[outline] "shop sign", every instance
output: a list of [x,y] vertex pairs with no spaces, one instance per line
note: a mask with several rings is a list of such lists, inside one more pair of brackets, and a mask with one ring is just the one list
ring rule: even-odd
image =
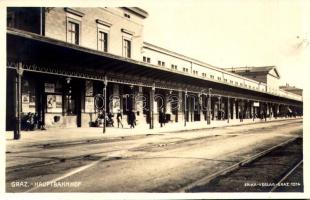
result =
[[55,91],[55,84],[53,83],[47,83],[43,84],[45,85],[45,92],[50,93],[54,93]]
[[254,102],[253,105],[255,107],[259,107],[259,102]]

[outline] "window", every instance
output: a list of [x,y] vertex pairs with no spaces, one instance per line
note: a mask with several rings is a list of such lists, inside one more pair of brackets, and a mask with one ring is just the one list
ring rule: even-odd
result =
[[235,82],[235,85],[238,85],[238,82]]
[[227,82],[227,79],[224,79],[224,82]]
[[197,70],[193,70],[193,74],[196,75],[198,75],[198,71]]
[[7,26],[10,27],[14,28],[15,26],[15,13],[13,12],[8,11],[7,16]]
[[128,18],[129,19],[130,19],[130,15],[128,13],[124,13],[124,17]]
[[183,72],[188,72],[188,68],[183,67]]
[[123,49],[124,57],[131,58],[131,41],[127,39],[124,39],[123,43],[124,43],[123,45]]
[[158,60],[158,64],[159,66],[163,66],[164,67],[165,66],[165,62]]
[[221,77],[217,77],[218,80],[221,81]]
[[143,56],[143,62],[145,62],[150,63],[151,61],[151,59],[149,57]]
[[108,50],[108,33],[107,33],[103,31],[99,31],[98,34],[98,50],[100,51],[107,52]]
[[75,44],[79,45],[80,29],[80,24],[76,22],[70,21],[68,21],[67,28],[67,42],[74,44]]
[[214,75],[210,75],[210,78],[213,79],[214,79]]
[[171,67],[171,69],[176,70],[177,70],[177,65],[172,64]]
[[206,77],[206,73],[202,73],[202,76],[205,77]]
[[234,81],[230,80],[230,84],[233,84],[233,82]]

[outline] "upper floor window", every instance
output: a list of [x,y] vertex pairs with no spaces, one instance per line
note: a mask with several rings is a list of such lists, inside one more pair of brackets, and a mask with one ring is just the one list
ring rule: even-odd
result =
[[188,72],[188,68],[183,67],[183,72]]
[[123,49],[124,57],[131,58],[131,41],[127,39],[124,39],[123,44]]
[[130,15],[128,13],[124,13],[124,17],[128,18],[129,19],[130,19]]
[[205,77],[206,77],[206,73],[202,73],[202,76]]
[[177,70],[177,65],[171,64],[171,69],[176,70]]
[[224,79],[224,82],[227,82],[227,79]]
[[75,44],[79,45],[80,41],[80,23],[76,21],[69,20],[67,24],[67,42],[74,44]]
[[7,26],[9,27],[13,27],[11,28],[15,27],[15,13],[13,12],[8,11],[7,16]]
[[238,85],[238,82],[235,82],[235,85]]
[[221,77],[217,77],[218,80],[221,81]]
[[197,70],[193,70],[193,74],[196,75],[198,75],[198,71]]
[[163,61],[158,60],[158,64],[159,66],[163,66],[164,67],[165,66],[165,62]]
[[145,62],[150,63],[151,61],[150,57],[143,56],[143,62]]
[[98,50],[105,52],[109,51],[108,50],[108,33],[103,31],[99,31],[98,34]]
[[230,84],[233,84],[233,82],[234,81],[230,80]]
[[210,75],[210,78],[213,79],[214,79],[214,75]]

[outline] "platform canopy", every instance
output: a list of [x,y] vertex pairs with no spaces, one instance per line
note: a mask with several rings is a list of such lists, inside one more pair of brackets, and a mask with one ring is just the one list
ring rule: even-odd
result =
[[13,68],[16,63],[22,62],[25,71],[39,72],[65,76],[97,80],[104,80],[104,76],[110,82],[144,86],[170,90],[183,91],[198,93],[202,91],[207,91],[208,88],[212,88],[213,95],[218,95],[253,100],[257,100],[269,102],[275,101],[281,103],[300,103],[300,102],[262,92],[244,88],[237,87],[224,83],[220,83],[190,74],[186,74],[173,70],[111,54],[102,52],[62,41],[15,29],[7,29],[7,64],[9,68]]

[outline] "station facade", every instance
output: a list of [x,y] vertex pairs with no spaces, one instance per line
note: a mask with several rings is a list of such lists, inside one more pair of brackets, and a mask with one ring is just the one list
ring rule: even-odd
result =
[[6,114],[7,130],[13,130],[20,129],[21,117],[27,113],[37,113],[39,119],[46,128],[53,127],[88,127],[97,119],[99,112],[110,113],[122,112],[125,121],[129,112],[134,111],[139,124],[149,124],[150,129],[159,126],[159,113],[164,112],[168,123],[178,123],[183,126],[190,122],[201,121],[210,124],[214,120],[230,120],[247,118],[282,117],[302,115],[303,105],[302,96],[279,88],[280,74],[275,66],[241,69],[222,69],[143,41],[143,22],[149,13],[137,7],[101,8],[62,8],[7,8],[7,107]]

